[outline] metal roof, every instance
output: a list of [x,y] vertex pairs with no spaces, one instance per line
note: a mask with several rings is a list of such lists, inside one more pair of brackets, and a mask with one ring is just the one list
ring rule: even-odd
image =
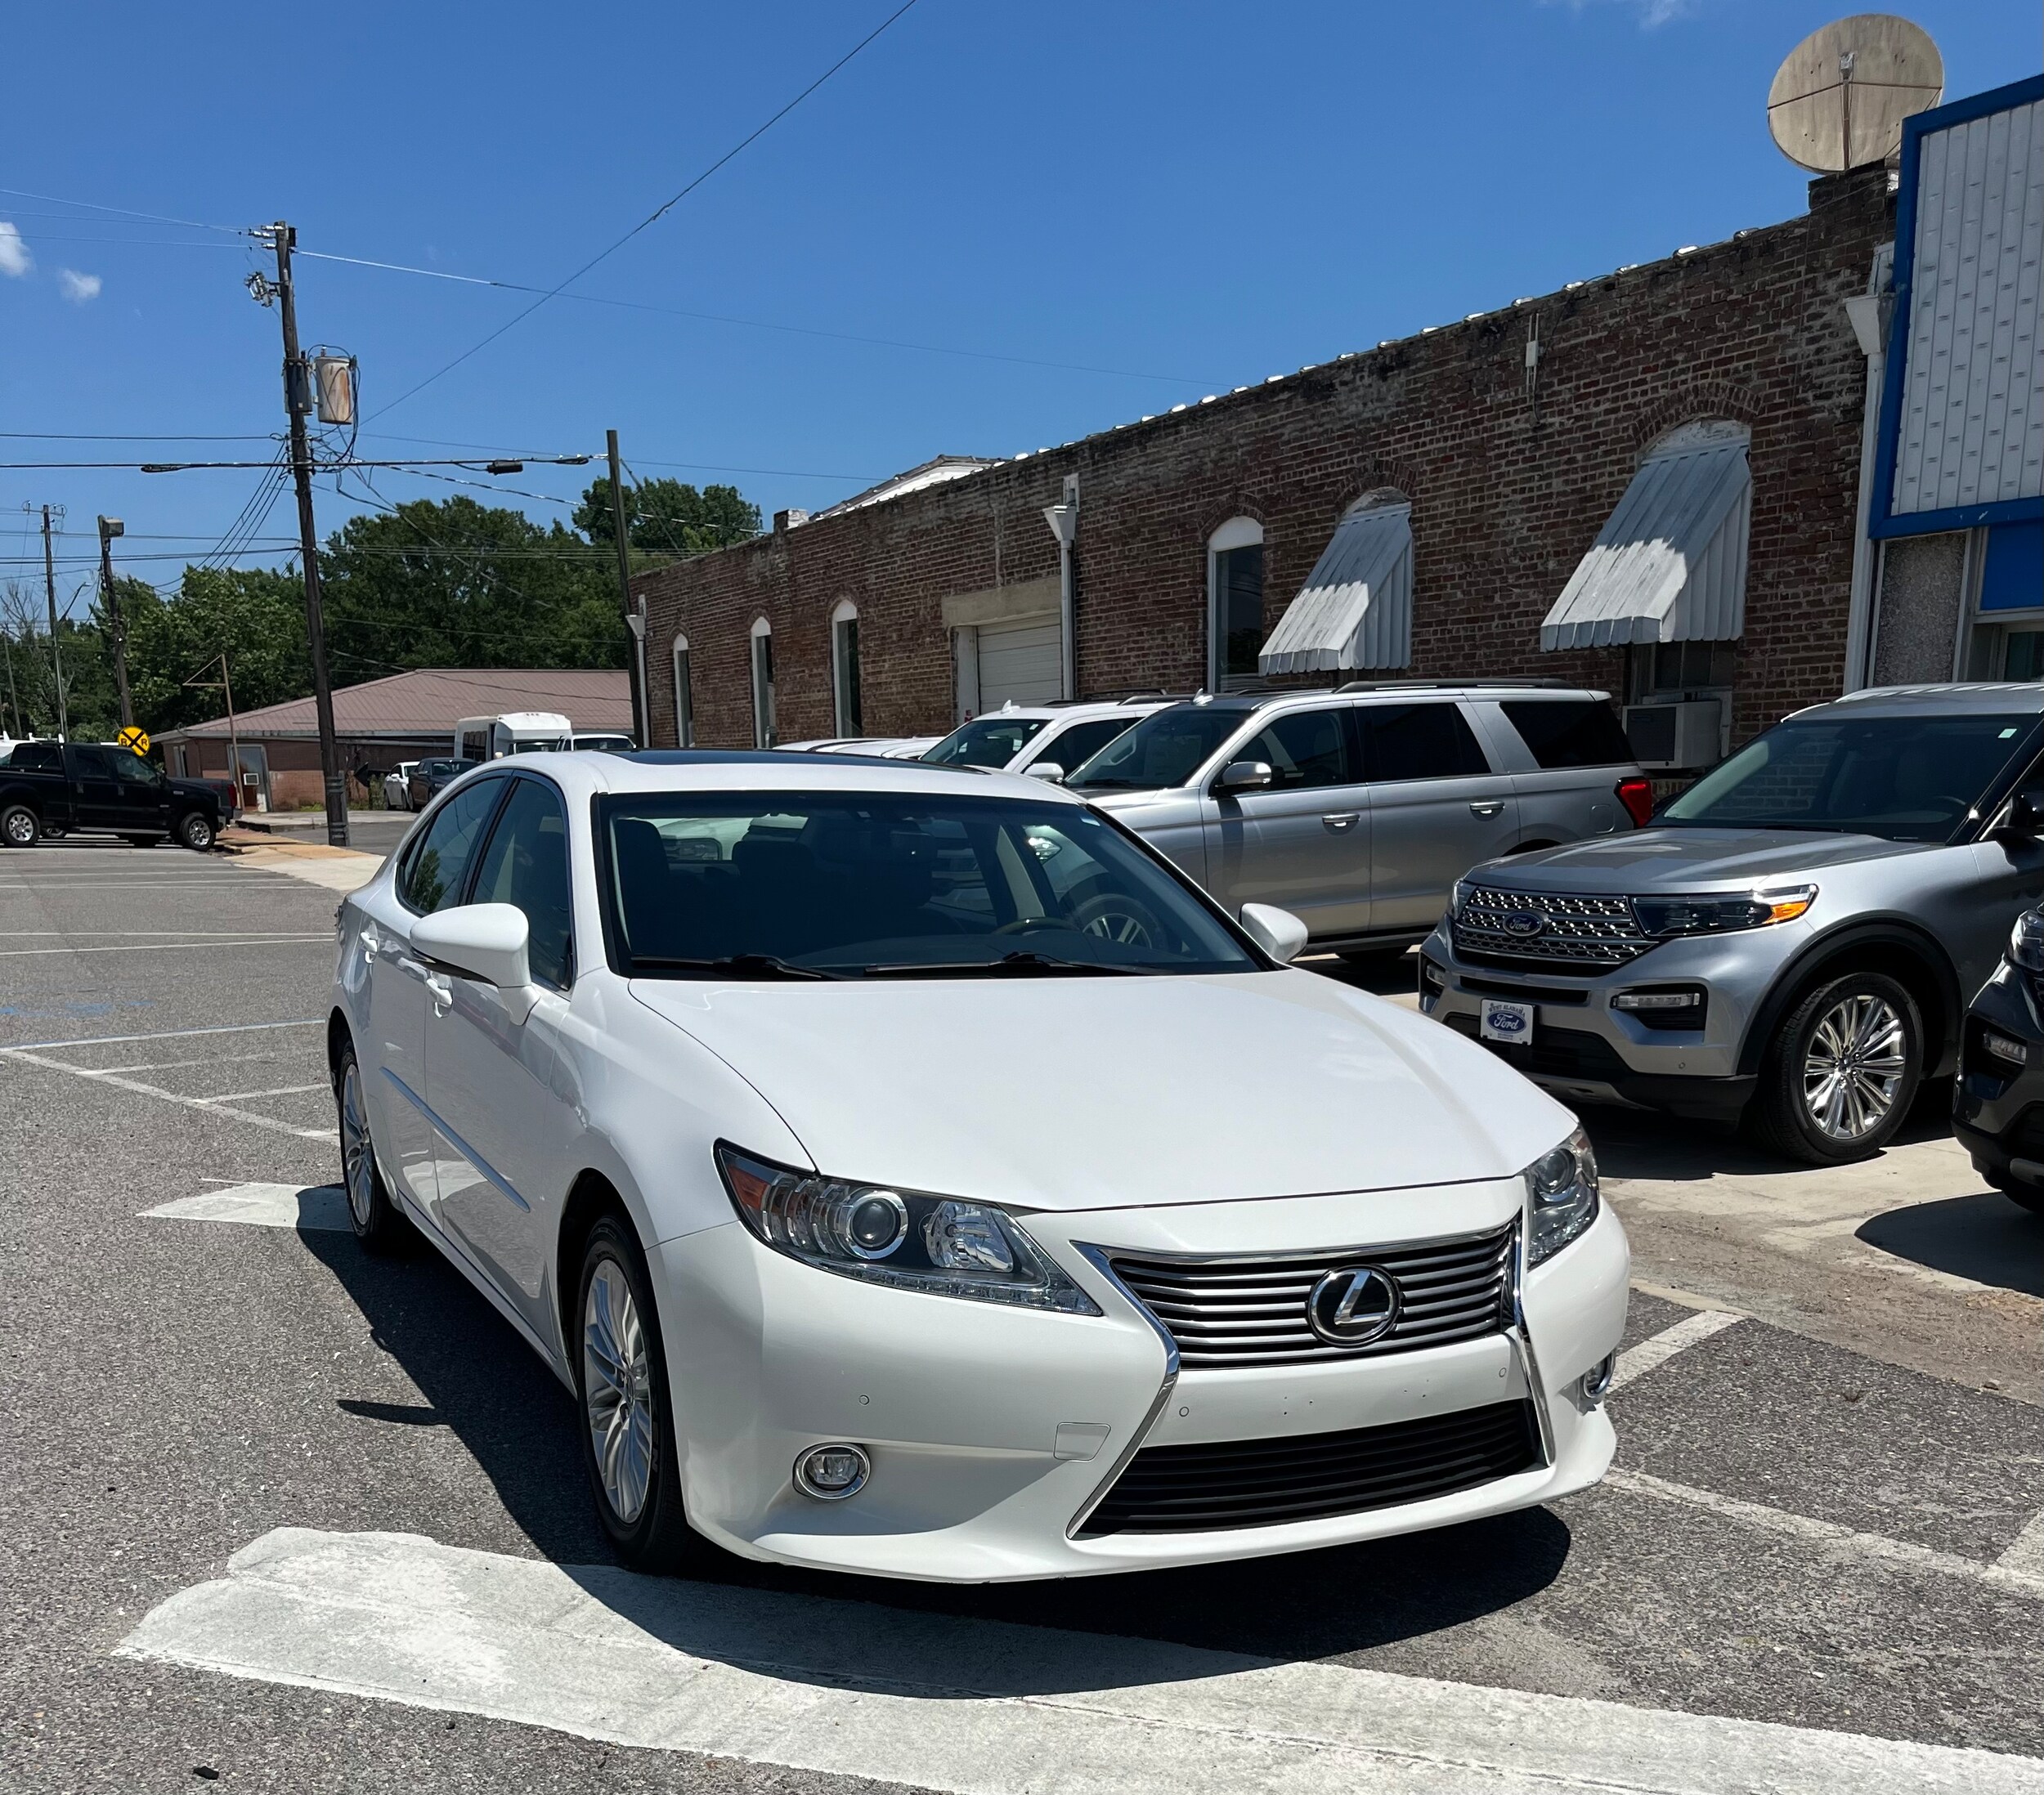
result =
[[1410,665],[1413,558],[1410,504],[1398,502],[1355,509],[1342,520],[1298,595],[1293,598],[1259,654],[1259,669],[1267,674],[1401,668]]
[[1620,500],[1542,624],[1540,647],[1546,651],[1661,642],[1733,640],[1741,633],[1752,485],[1745,431],[1737,426],[1711,425],[1689,430],[1643,461]]
[[[629,676],[624,669],[427,669],[406,672],[334,691],[336,733],[342,736],[407,737],[449,735],[463,718],[525,711],[543,711],[567,715],[576,731],[630,730],[632,720]],[[235,729],[244,737],[315,738],[318,732],[313,698],[310,696],[235,714]],[[225,740],[230,732],[226,717],[162,732],[159,739],[172,742],[199,737]]]

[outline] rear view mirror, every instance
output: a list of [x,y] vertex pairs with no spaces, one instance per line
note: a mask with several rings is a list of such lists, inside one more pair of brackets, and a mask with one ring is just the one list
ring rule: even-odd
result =
[[1262,789],[1270,786],[1274,778],[1273,769],[1268,763],[1244,760],[1230,763],[1216,780],[1213,789],[1218,793]]
[[1065,768],[1056,762],[1038,761],[1023,769],[1026,776],[1054,783],[1062,783],[1065,777]]
[[1243,928],[1264,951],[1281,963],[1290,963],[1307,943],[1308,930],[1303,921],[1293,913],[1280,907],[1251,902],[1242,905],[1239,919]]
[[527,956],[529,925],[525,912],[508,903],[483,903],[452,907],[422,917],[410,929],[414,951],[468,977],[495,987],[509,998],[525,991],[531,983]]
[[2018,790],[2010,799],[2005,819],[1997,835],[2002,837],[2032,839],[2044,833],[2044,788],[2028,786]]

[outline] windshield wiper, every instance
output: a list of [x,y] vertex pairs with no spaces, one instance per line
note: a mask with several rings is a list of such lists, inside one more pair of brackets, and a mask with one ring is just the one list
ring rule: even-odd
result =
[[634,968],[728,974],[749,978],[816,980],[844,978],[849,974],[796,965],[774,956],[760,953],[744,953],[716,958],[693,958],[634,954],[631,957]]
[[1147,974],[1154,969],[1135,965],[1069,960],[1028,951],[1016,951],[990,961],[884,964],[866,967],[863,976],[869,978],[966,976],[1013,977],[1121,975]]

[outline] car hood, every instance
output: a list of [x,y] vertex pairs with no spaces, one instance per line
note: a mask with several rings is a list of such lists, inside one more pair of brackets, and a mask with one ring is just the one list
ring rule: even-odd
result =
[[[168,784],[171,790],[182,795],[208,799],[217,803],[222,801],[224,795],[217,786],[202,780],[178,778],[169,780]],[[227,782],[223,779],[220,784]]]
[[1258,974],[769,984],[637,980],[633,995],[732,1065],[778,1111],[819,1171],[1055,1211],[1401,1188],[1512,1175],[1567,1134],[1570,1113],[1472,1043],[1396,1005],[1314,975],[1291,971]]
[[1813,831],[1680,827],[1654,829],[1517,857],[1470,875],[1512,890],[1629,893],[1719,890],[1786,880],[1836,866],[1923,853],[1937,844],[1893,841],[1877,837]]

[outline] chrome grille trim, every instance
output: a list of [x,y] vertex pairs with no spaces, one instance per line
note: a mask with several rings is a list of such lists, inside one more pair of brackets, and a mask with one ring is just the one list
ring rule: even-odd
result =
[[[1338,1248],[1294,1256],[1226,1258],[1149,1254],[1109,1248],[1106,1256],[1115,1278],[1176,1344],[1181,1365],[1187,1371],[1354,1359],[1414,1351],[1505,1332],[1511,1321],[1511,1285],[1516,1222],[1481,1233],[1414,1242]],[[1307,1301],[1316,1283],[1330,1270],[1358,1263],[1378,1266],[1396,1280],[1404,1298],[1399,1320],[1383,1339],[1361,1348],[1334,1346],[1320,1340],[1307,1323]]]
[[[1599,970],[1626,965],[1656,944],[1639,924],[1630,900],[1625,897],[1514,891],[1479,886],[1468,889],[1450,920],[1455,951],[1486,961],[1515,961],[1548,966],[1574,965]],[[1531,936],[1513,935],[1504,928],[1504,917],[1516,912],[1529,912],[1541,919],[1541,930]]]

